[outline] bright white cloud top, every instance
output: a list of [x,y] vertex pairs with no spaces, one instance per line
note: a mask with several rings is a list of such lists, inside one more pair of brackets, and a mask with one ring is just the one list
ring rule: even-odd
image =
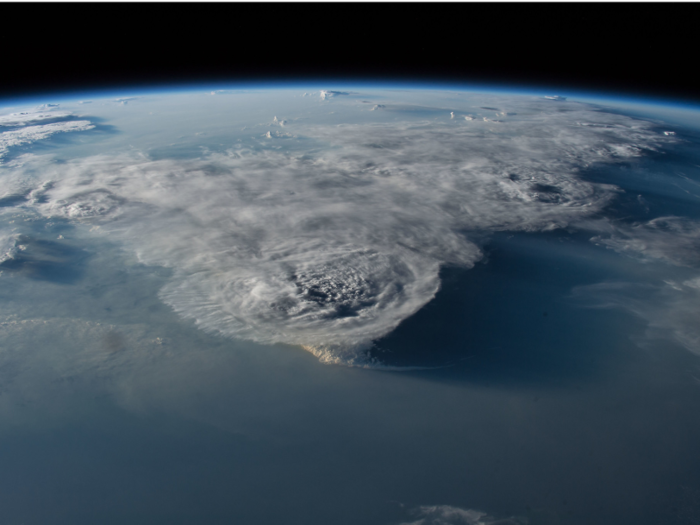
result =
[[86,131],[94,128],[93,122],[85,120],[73,120],[71,112],[60,112],[55,110],[59,105],[55,104],[0,116],[0,160],[4,157],[10,148],[28,145],[35,142],[40,141],[58,133]]

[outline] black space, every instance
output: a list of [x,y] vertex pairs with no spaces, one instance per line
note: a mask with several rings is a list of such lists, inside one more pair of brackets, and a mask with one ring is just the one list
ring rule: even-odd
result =
[[97,89],[156,87],[181,83],[292,80],[374,80],[503,84],[507,86],[590,90],[700,102],[700,83],[696,82],[694,28],[700,9],[697,4],[618,3],[445,3],[176,3],[147,3],[5,4],[1,7],[4,29],[0,39],[4,51],[0,87],[0,98]]

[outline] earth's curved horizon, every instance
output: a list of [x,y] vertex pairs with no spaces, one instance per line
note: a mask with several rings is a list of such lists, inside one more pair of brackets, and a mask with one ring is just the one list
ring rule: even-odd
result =
[[493,88],[489,91],[350,84],[313,89],[272,83],[262,87],[177,87],[116,96],[105,92],[0,102],[0,449],[8,467],[0,477],[0,508],[8,509],[8,523],[153,523],[252,523],[485,524],[692,523],[700,516],[700,467],[695,449],[700,427],[694,416],[700,406],[700,107],[593,93],[563,93]]

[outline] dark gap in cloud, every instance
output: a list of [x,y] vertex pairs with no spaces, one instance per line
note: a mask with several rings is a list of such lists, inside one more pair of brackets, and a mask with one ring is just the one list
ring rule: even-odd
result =
[[81,120],[89,120],[94,127],[92,129],[82,132],[74,132],[74,134],[78,134],[85,135],[83,134],[100,135],[98,134],[113,135],[121,134],[124,132],[117,126],[106,123],[108,119],[101,117],[90,115],[72,115],[70,119]]
[[533,191],[543,193],[547,193],[562,194],[561,190],[557,187],[552,185],[540,183],[536,183],[531,186]]
[[0,198],[0,207],[13,207],[21,204],[27,201],[26,193],[25,195],[11,195]]
[[609,368],[616,355],[609,347],[601,346],[603,333],[616,322],[599,311],[585,310],[564,301],[572,288],[582,283],[591,284],[610,277],[610,269],[591,264],[585,253],[578,253],[578,247],[589,248],[587,236],[560,231],[522,234],[497,233],[485,249],[487,257],[469,270],[444,266],[440,273],[441,287],[433,300],[412,316],[406,319],[390,334],[375,342],[372,355],[388,366],[454,366],[455,374],[464,381],[484,383],[535,383],[551,385],[563,380],[590,380]]

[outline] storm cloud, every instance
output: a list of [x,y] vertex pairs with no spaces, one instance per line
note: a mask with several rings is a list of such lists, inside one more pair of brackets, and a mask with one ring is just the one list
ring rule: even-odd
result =
[[655,130],[652,124],[573,103],[508,99],[508,110],[517,110],[517,116],[498,123],[479,121],[432,121],[332,125],[294,124],[294,136],[314,140],[323,146],[303,155],[283,151],[232,149],[190,160],[150,159],[142,154],[95,156],[54,165],[39,156],[13,168],[13,181],[32,181],[31,196],[23,205],[44,215],[89,224],[129,246],[144,263],[173,268],[173,278],[161,291],[161,298],[182,316],[194,319],[203,330],[265,343],[285,343],[303,346],[327,363],[373,366],[366,353],[374,340],[388,333],[431,300],[439,288],[439,269],[447,264],[470,268],[481,259],[480,239],[495,231],[541,231],[565,227],[602,210],[618,190],[613,186],[587,182],[577,177],[578,171],[594,163],[627,160],[674,140]]

